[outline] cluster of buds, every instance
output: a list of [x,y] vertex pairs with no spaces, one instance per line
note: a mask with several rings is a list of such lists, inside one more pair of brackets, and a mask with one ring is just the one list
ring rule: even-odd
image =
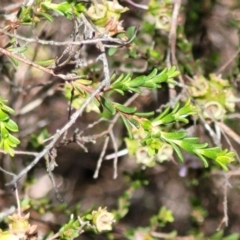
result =
[[233,112],[235,108],[235,104],[236,100],[233,90],[230,85],[228,81],[223,79],[219,77],[214,74],[210,74],[209,80],[202,76],[195,77],[191,83],[189,87],[189,91],[192,97],[196,99],[200,105],[202,105],[204,110],[203,115],[206,118],[213,118],[217,120],[222,119],[227,111]]
[[98,28],[111,36],[112,36],[118,33],[124,32],[124,30],[122,26],[122,21],[119,21],[120,18],[122,13],[126,12],[129,8],[124,7],[119,4],[117,0],[111,1],[102,0],[102,3],[93,3],[87,11],[88,16],[90,17],[92,21]]
[[29,214],[25,215],[26,216],[21,216],[17,214],[13,214],[15,215],[9,216],[9,229],[6,231],[2,231],[0,228],[0,240],[36,240],[37,238],[37,226],[35,225],[30,225],[28,220],[29,218]]
[[149,9],[150,13],[154,16],[155,20],[155,24],[156,28],[161,30],[170,31],[171,18],[172,16],[173,5],[172,1],[166,0],[161,1],[155,0],[151,0],[149,3]]
[[98,232],[107,231],[111,231],[112,229],[112,225],[115,221],[114,219],[114,215],[112,213],[108,212],[106,208],[103,208],[102,210],[101,206],[97,211],[92,211],[91,216],[92,214],[92,222],[93,226],[95,226]]

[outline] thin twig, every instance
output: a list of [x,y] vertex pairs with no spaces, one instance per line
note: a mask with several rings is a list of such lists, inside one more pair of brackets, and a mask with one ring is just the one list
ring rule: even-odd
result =
[[136,3],[131,0],[125,0],[126,2],[133,6],[144,10],[148,10],[148,6],[146,5]]
[[168,52],[168,57],[169,61],[168,61],[172,66],[172,64],[176,66],[178,65],[176,57],[176,46],[177,28],[178,17],[180,10],[181,4],[181,0],[175,0],[172,15],[170,29],[168,43],[169,47]]
[[94,179],[98,178],[99,172],[103,159],[104,156],[109,142],[109,136],[107,136],[104,142],[104,144],[99,158],[97,162],[97,164],[93,178],[96,178]]
[[47,238],[47,240],[52,240],[57,238],[61,235],[60,234],[59,232]]
[[17,205],[17,207],[18,215],[21,216],[21,210],[19,196],[17,186],[15,190],[15,194]]
[[[30,152],[26,151],[14,150],[14,154],[17,155],[29,155],[36,156],[39,154],[36,152]],[[0,153],[7,153],[3,150],[0,150]]]
[[228,179],[226,175],[226,172],[224,175],[225,180],[224,189],[224,196],[223,207],[224,213],[225,225],[227,228],[228,224],[228,200],[227,195],[228,183]]
[[[64,201],[60,193],[59,194],[59,190],[57,186],[52,172],[53,172],[54,169],[57,165],[55,161],[55,159],[57,155],[57,150],[54,148],[50,150],[48,155],[45,157],[46,161],[47,169],[48,174],[53,186],[55,192],[56,198],[57,198],[59,202],[64,202]],[[50,161],[49,159],[50,157]]]
[[225,124],[222,122],[216,122],[216,125],[225,133],[230,137],[236,142],[239,144],[240,144],[240,136],[237,134],[230,128]]
[[5,49],[0,47],[0,52],[1,52],[6,55],[12,58],[14,58],[24,63],[28,64],[28,65],[36,68],[44,72],[52,75],[56,77],[58,77],[64,80],[76,80],[81,78],[81,76],[73,76],[71,73],[70,75],[58,74],[54,73],[54,71],[52,69],[46,68],[35,63],[25,58],[23,58],[6,50]]
[[113,169],[114,171],[113,175],[113,179],[116,179],[118,174],[117,175],[117,170],[118,156],[117,151],[118,153],[118,147],[115,137],[112,130],[111,132],[110,130],[110,136],[112,141],[115,154],[115,156],[113,162]]
[[227,202],[228,204],[227,193],[228,185],[230,185],[228,181],[228,178],[226,173],[224,173],[224,191],[223,195],[224,195],[223,203],[223,207],[224,215],[217,229],[219,231],[223,224],[225,223],[226,228],[228,225],[228,209]]
[[239,55],[240,51],[240,50],[238,50],[227,60],[229,61],[227,61],[217,70],[216,74],[220,74],[229,64],[231,64],[232,61]]
[[[170,30],[168,38],[168,50],[166,62],[168,67],[175,66],[179,69],[178,64],[178,62],[176,56],[176,48],[177,28],[178,18],[179,14],[181,5],[181,0],[176,0],[174,3],[174,4],[171,21]],[[176,102],[174,100],[176,97],[176,91],[171,83],[170,85],[169,83],[169,93],[171,101],[172,101]],[[179,78],[179,79],[183,87],[184,87],[184,82],[182,77],[180,73]],[[185,87],[184,89],[181,91],[185,91]]]
[[104,45],[100,42],[98,44],[102,53],[97,59],[98,60],[102,60],[103,64],[103,69],[104,75],[105,77],[103,81],[105,81],[105,83],[107,87],[110,86],[110,76],[108,62],[106,54]]
[[106,44],[104,44],[105,46],[110,47],[115,47],[128,44],[129,42],[133,40],[131,38],[129,41],[125,42],[122,40],[117,38],[113,38],[105,34],[104,36],[97,37],[93,39],[89,39],[78,41],[65,41],[61,42],[55,41],[50,40],[50,41],[37,38],[28,38],[15,34],[10,33],[2,29],[0,29],[0,33],[2,33],[10,37],[16,38],[20,40],[24,41],[28,43],[38,43],[44,45],[60,46],[73,45],[79,45],[96,44],[99,42],[109,42],[117,44],[117,46]]

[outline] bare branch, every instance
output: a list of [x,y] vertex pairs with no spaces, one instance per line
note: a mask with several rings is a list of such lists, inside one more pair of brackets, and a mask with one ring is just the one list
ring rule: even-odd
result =
[[17,175],[13,174],[14,176],[12,181],[6,184],[7,186],[11,186],[16,184],[19,180],[22,177],[30,171],[41,159],[43,157],[48,153],[50,149],[54,147],[55,143],[58,141],[62,134],[70,128],[75,122],[79,116],[81,116],[84,110],[88,105],[94,98],[95,96],[101,92],[101,91],[105,86],[105,82],[102,82],[98,88],[90,95],[79,109],[71,116],[70,120],[66,123],[64,127],[56,132],[56,134],[54,134],[53,138],[49,144],[42,150],[30,164]]
[[99,174],[99,172],[103,159],[104,156],[109,142],[109,136],[107,136],[104,143],[103,148],[101,152],[101,154],[97,162],[97,166],[95,170],[95,172],[93,178],[97,178]]

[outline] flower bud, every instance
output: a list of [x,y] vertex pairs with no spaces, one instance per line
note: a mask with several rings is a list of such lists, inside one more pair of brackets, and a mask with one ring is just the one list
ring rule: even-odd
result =
[[101,206],[97,211],[93,211],[92,214],[92,222],[94,226],[95,226],[99,233],[100,232],[104,231],[108,231],[112,230],[112,225],[115,220],[114,219],[114,215],[106,210],[106,208],[102,209]]

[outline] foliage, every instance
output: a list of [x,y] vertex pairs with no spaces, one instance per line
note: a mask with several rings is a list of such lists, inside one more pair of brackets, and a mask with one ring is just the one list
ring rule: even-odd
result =
[[[98,233],[106,239],[217,239],[234,240],[239,238],[239,234],[232,231],[204,232],[204,223],[210,215],[210,207],[206,207],[207,200],[201,202],[201,196],[194,192],[194,186],[206,187],[205,191],[214,192],[210,179],[217,175],[224,176],[223,212],[224,216],[219,228],[223,223],[228,224],[227,189],[230,185],[229,180],[235,173],[238,157],[229,136],[239,143],[240,137],[231,128],[226,120],[239,110],[237,78],[239,80],[239,64],[235,58],[221,61],[227,53],[220,51],[222,32],[214,47],[208,46],[205,57],[205,50],[197,51],[205,47],[192,38],[200,39],[207,32],[210,38],[217,35],[205,22],[204,14],[211,16],[219,6],[218,2],[204,0],[202,7],[198,3],[162,0],[150,0],[147,6],[138,1],[75,1],[30,0],[21,2],[13,18],[9,17],[8,8],[3,9],[3,23],[0,27],[0,34],[5,37],[0,42],[0,61],[1,81],[0,100],[0,148],[5,160],[10,155],[13,159],[14,168],[1,169],[4,174],[11,175],[13,179],[8,184],[15,189],[18,213],[7,213],[1,222],[0,240],[15,239],[37,239],[39,225],[31,224],[31,217],[38,216],[41,222],[50,215],[58,224],[39,238],[43,239],[76,239],[83,236],[95,238]],[[177,178],[173,176],[173,162],[179,167],[179,175],[186,176],[185,183],[196,197],[194,201],[189,201],[188,220],[193,225],[179,234],[174,224],[179,222],[179,216],[160,197]],[[80,173],[67,178],[68,164],[77,173],[80,169],[72,155],[75,150],[83,161],[86,152],[90,159],[95,159],[95,154],[99,156],[95,169],[96,186],[83,182],[87,187],[75,191]],[[48,165],[43,167],[51,180],[52,189],[43,196],[32,199],[28,196],[35,189],[47,188],[46,180],[43,181],[42,173],[36,178],[34,170],[42,169],[40,161],[44,157]],[[109,179],[100,188],[101,178],[97,178],[106,160],[113,159],[114,178],[119,174],[120,181],[112,187]],[[240,28],[239,19],[232,14],[226,21],[236,33]],[[90,194],[90,199],[82,209],[82,204],[75,195],[79,192]],[[103,193],[111,190],[111,200],[97,202],[97,192]],[[56,205],[49,192],[55,192],[58,201],[63,194],[68,202]],[[142,222],[123,222],[135,211]],[[23,160],[25,167],[20,170],[14,161],[23,155],[29,156]],[[139,203],[150,211],[141,217]],[[127,162],[119,163],[118,158],[128,153]],[[168,171],[167,181],[159,177],[161,171]],[[20,179],[28,174],[21,187],[17,186]],[[73,150],[69,145],[74,143],[81,147]],[[58,159],[65,156],[66,151],[68,157],[58,164]],[[54,174],[59,166],[61,178]],[[232,2],[232,7],[239,10],[240,6]],[[188,196],[186,189],[179,198]],[[132,26],[135,20],[141,27]],[[17,137],[11,135],[21,129]],[[234,61],[229,71],[223,72]],[[227,145],[221,138],[222,134],[225,138]],[[124,174],[120,173],[122,169],[127,170]],[[29,164],[30,155],[34,157]],[[73,198],[72,207],[68,206]],[[176,206],[178,200],[172,200]],[[220,25],[226,27],[223,23],[219,20]],[[204,129],[197,134],[199,128]],[[106,169],[104,175],[109,176]],[[66,185],[65,191],[60,189]],[[18,190],[21,192],[19,201]],[[9,107],[5,98],[9,100]]]
[[18,127],[16,123],[11,119],[10,118],[9,114],[14,114],[14,110],[5,104],[6,100],[0,97],[0,123],[1,127],[0,138],[0,148],[2,148],[5,152],[10,154],[12,157],[14,154],[14,149],[20,142],[17,138],[13,136],[10,132],[18,132]]

